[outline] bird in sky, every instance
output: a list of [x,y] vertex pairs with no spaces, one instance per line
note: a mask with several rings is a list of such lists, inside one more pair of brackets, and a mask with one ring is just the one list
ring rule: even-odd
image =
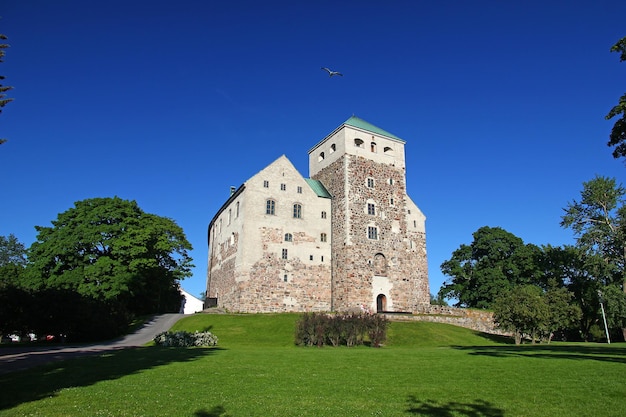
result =
[[329,77],[331,77],[337,75],[339,76],[343,76],[343,74],[337,71],[333,71],[328,68],[324,67],[323,67],[320,69],[327,71],[329,73]]

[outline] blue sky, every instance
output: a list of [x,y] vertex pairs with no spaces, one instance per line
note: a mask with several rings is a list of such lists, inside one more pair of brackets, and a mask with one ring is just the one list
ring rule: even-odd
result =
[[[530,243],[560,245],[574,243],[571,232],[558,226],[565,206],[580,195],[583,183],[600,174],[624,182],[626,166],[613,158],[606,144],[613,122],[603,118],[626,90],[626,64],[608,49],[625,34],[626,1],[346,1],[149,1],[3,0],[0,6],[0,33],[7,34],[10,46],[0,70],[14,100],[0,113],[0,137],[10,140],[0,147],[0,235],[15,234],[27,247],[36,239],[35,225],[46,226],[78,200],[115,196],[136,201],[144,211],[175,219],[193,245],[194,275],[181,284],[195,296],[204,291],[207,259],[207,223],[229,195],[229,186],[238,186],[284,153],[304,176],[308,177],[308,150],[353,114],[406,140],[407,192],[425,214],[431,292],[436,293],[445,279],[439,267],[462,244],[472,242],[472,233],[482,226],[501,227]],[[322,65],[343,72],[345,76],[329,78]]]

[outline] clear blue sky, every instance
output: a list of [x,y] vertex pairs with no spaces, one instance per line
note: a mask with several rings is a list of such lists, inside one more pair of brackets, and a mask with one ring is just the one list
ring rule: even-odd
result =
[[[3,0],[0,4],[0,32],[8,35],[10,46],[0,70],[14,100],[0,113],[0,136],[10,140],[0,147],[0,235],[14,234],[28,247],[36,238],[35,225],[47,226],[77,201],[95,197],[119,197],[136,201],[144,211],[175,219],[193,245],[194,276],[181,283],[194,296],[204,291],[207,259],[207,223],[229,195],[229,186],[238,186],[284,153],[304,176],[308,178],[308,150],[353,114],[406,140],[407,185],[409,194],[426,216],[431,292],[436,293],[444,280],[439,267],[462,244],[472,242],[472,233],[482,226],[501,227],[530,243],[559,245],[573,243],[572,233],[558,226],[565,206],[580,195],[582,183],[599,174],[625,181],[626,165],[612,157],[606,144],[612,123],[603,117],[626,91],[626,64],[608,49],[626,33],[626,2],[622,1],[324,1],[165,1]],[[329,78],[322,65],[343,72],[345,76]]]

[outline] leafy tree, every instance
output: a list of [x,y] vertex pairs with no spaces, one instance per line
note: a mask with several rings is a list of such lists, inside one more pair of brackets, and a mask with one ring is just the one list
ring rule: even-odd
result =
[[549,320],[549,311],[548,306],[543,297],[541,288],[535,285],[519,285],[510,289],[498,297],[493,305],[494,313],[494,320],[501,329],[514,332],[515,342],[519,346],[525,334],[531,336],[534,343],[541,332],[546,326]]
[[496,298],[505,291],[517,285],[535,282],[538,271],[537,261],[541,249],[534,245],[525,245],[522,239],[498,227],[492,228],[485,225],[473,233],[474,241],[469,245],[463,244],[452,254],[452,258],[442,263],[441,268],[442,272],[451,278],[446,280],[439,293],[440,297],[457,299],[456,307],[490,308]]
[[617,285],[606,285],[601,291],[599,295],[601,298],[604,304],[607,322],[608,326],[613,329],[618,328],[626,328],[626,295]]
[[118,302],[121,309],[126,309],[133,314],[178,311],[181,300],[179,281],[191,275],[192,261],[187,252],[191,247],[180,227],[172,220],[143,212],[135,202],[114,197],[89,199],[77,202],[74,207],[59,215],[51,227],[36,226],[37,240],[30,248],[26,280],[29,288],[40,290],[47,288],[76,291],[79,295],[103,302]]
[[[572,229],[576,237],[576,245],[587,254],[585,264],[585,268],[599,287],[595,288],[596,291],[609,284],[621,285],[622,291],[626,291],[626,278],[624,266],[626,258],[626,207],[623,202],[626,190],[612,178],[597,176],[593,179],[584,183],[580,199],[569,203],[562,218],[561,226]],[[623,330],[623,335],[626,339],[626,326]]]
[[582,313],[580,307],[572,303],[573,294],[565,288],[556,286],[551,288],[542,295],[548,309],[546,319],[543,325],[543,332],[549,343],[554,333],[558,330],[564,330],[569,328],[580,320]]
[[[620,97],[617,105],[614,106],[605,117],[608,120],[621,115],[616,121],[609,136],[610,140],[607,144],[609,147],[614,146],[613,154],[613,158],[626,157],[626,93]],[[620,55],[620,62],[626,61],[626,37],[621,39],[611,48],[611,52],[618,52]]]
[[21,274],[27,262],[26,248],[23,244],[19,242],[15,235],[11,234],[8,237],[0,236],[0,286],[13,285],[19,285]]
[[[0,113],[2,112],[2,108],[7,104],[13,100],[12,98],[7,98],[5,93],[14,88],[10,86],[5,86],[1,83],[0,84]],[[7,36],[3,34],[0,34],[0,50],[0,63],[4,62],[3,59],[5,55],[5,49],[10,46],[2,41],[7,40]],[[0,82],[6,78],[0,74]],[[7,141],[4,139],[0,139],[0,144],[1,144]]]

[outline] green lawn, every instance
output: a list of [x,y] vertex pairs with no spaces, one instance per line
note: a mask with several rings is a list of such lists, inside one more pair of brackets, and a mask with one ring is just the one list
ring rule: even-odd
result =
[[427,323],[391,323],[387,345],[382,348],[302,348],[292,345],[296,315],[193,315],[179,322],[174,328],[191,331],[208,329],[219,337],[218,348],[162,348],[154,346],[120,351],[102,356],[63,362],[23,372],[0,376],[0,416],[187,416],[192,417],[231,416],[487,416],[624,416],[626,412],[626,344],[565,344],[516,346],[498,339],[453,326]]

